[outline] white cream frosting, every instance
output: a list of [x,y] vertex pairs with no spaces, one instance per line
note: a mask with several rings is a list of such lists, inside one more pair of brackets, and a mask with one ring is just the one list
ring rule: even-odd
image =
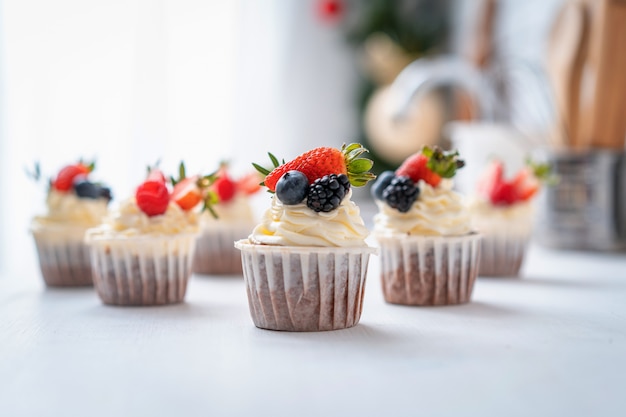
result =
[[245,225],[254,224],[255,222],[253,211],[248,196],[238,193],[233,199],[225,203],[221,202],[213,206],[218,218],[214,218],[208,210],[203,213],[201,217],[201,221],[204,226],[209,227],[224,225],[230,226],[243,224]]
[[387,235],[398,234],[444,236],[458,236],[465,235],[471,232],[471,219],[467,208],[461,195],[452,190],[453,180],[442,180],[437,187],[433,187],[423,181],[419,181],[417,185],[420,190],[420,194],[408,212],[403,213],[381,201],[377,201],[380,212],[374,218],[375,230],[377,234]]
[[35,225],[41,226],[52,225],[59,225],[64,224],[69,226],[92,227],[101,223],[103,218],[107,215],[107,209],[108,201],[103,198],[95,199],[81,198],[73,193],[67,192],[60,192],[51,188],[48,194],[46,202],[48,210],[47,215],[36,216],[34,220]]
[[172,235],[188,233],[197,233],[199,230],[199,224],[198,213],[191,211],[184,211],[179,206],[172,202],[170,202],[165,213],[161,215],[149,216],[142,212],[136,203],[135,199],[131,198],[123,202],[119,208],[106,217],[102,225],[87,232],[88,241],[92,237],[108,238],[132,237],[146,235]]
[[347,247],[358,247],[367,246],[365,240],[369,233],[365,226],[358,207],[351,199],[352,192],[350,190],[338,208],[328,213],[314,211],[307,207],[305,203],[294,205],[283,205],[277,197],[273,197],[271,207],[266,212],[261,222],[253,231],[249,238],[252,243],[259,244],[287,246]]
[[519,202],[511,205],[495,205],[481,198],[473,198],[469,204],[472,226],[476,230],[484,234],[490,235],[501,234],[526,236],[530,234],[532,230],[532,219],[534,212],[532,201]]

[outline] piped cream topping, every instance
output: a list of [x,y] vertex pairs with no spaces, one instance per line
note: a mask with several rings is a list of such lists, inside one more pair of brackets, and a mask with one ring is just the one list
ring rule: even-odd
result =
[[421,191],[418,198],[408,212],[403,213],[391,207],[384,202],[376,201],[380,212],[374,216],[375,233],[385,235],[396,234],[450,236],[458,236],[465,235],[471,232],[471,219],[467,208],[461,195],[452,190],[453,180],[444,180],[435,188],[423,181],[419,181],[417,185]]
[[198,213],[191,211],[183,211],[179,206],[172,202],[168,206],[165,214],[154,216],[149,216],[142,212],[137,205],[135,199],[131,198],[123,202],[119,208],[106,217],[103,224],[99,228],[90,229],[87,233],[89,237],[115,237],[147,235],[171,235],[185,233],[197,233],[199,230],[199,224]]
[[249,238],[252,243],[259,244],[287,246],[347,247],[354,247],[367,246],[365,240],[369,233],[365,226],[358,207],[351,199],[352,192],[350,190],[338,208],[328,213],[320,212],[318,213],[308,208],[305,203],[294,205],[283,205],[277,197],[273,197],[271,206],[265,213],[261,223],[255,228]]
[[77,226],[92,227],[101,223],[103,218],[107,215],[107,209],[108,201],[103,198],[96,199],[80,198],[73,193],[67,192],[60,192],[51,188],[48,194],[46,202],[48,211],[46,215],[36,216],[34,222],[41,225],[65,224]]

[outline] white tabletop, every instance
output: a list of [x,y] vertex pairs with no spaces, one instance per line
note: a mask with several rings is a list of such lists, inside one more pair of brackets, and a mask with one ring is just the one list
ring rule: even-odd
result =
[[349,330],[317,333],[287,333],[255,329],[250,318],[242,278],[193,276],[183,305],[148,308],[105,307],[92,289],[45,289],[39,277],[0,276],[0,416],[207,416],[211,415],[310,416],[350,415],[507,416],[626,416],[626,255],[551,251],[532,246],[521,279],[478,278],[471,304],[449,307],[405,307],[386,304],[382,297],[376,256],[371,262],[361,323]]

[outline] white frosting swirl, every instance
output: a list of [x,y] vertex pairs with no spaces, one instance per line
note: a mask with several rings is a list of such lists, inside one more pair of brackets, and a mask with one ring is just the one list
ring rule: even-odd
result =
[[183,211],[179,206],[172,202],[170,202],[165,213],[161,215],[149,216],[142,212],[137,205],[135,199],[131,198],[123,202],[118,210],[111,213],[100,227],[88,230],[88,237],[128,237],[148,234],[155,235],[171,235],[183,233],[197,233],[199,229],[198,213],[191,211]]
[[267,210],[261,223],[253,231],[249,238],[252,243],[260,244],[286,246],[348,247],[358,247],[367,246],[365,240],[369,233],[360,215],[360,210],[351,199],[351,189],[338,208],[328,213],[320,212],[318,213],[310,209],[303,203],[295,205],[283,205],[277,197],[273,196],[271,208]]
[[238,193],[233,199],[225,203],[221,202],[213,206],[218,218],[216,219],[207,211],[202,214],[201,219],[203,225],[210,227],[218,225],[229,225],[254,224],[254,215],[249,201],[249,197],[240,193]]
[[461,195],[452,191],[452,180],[442,180],[436,188],[420,180],[417,185],[421,191],[418,198],[408,212],[403,213],[381,201],[377,201],[380,212],[374,216],[375,229],[376,233],[385,235],[401,233],[403,234],[418,235],[455,236],[465,235],[471,232],[470,216],[465,204]]
[[532,201],[521,202],[510,205],[497,206],[481,198],[474,198],[469,204],[472,226],[476,230],[487,235],[495,235],[502,234],[524,236],[528,236],[532,230],[532,219],[534,212]]
[[100,224],[107,213],[108,200],[103,198],[95,199],[85,198],[81,198],[70,192],[60,192],[51,188],[48,194],[46,202],[48,210],[48,214],[35,217],[34,222],[39,225],[66,224],[75,226],[92,227]]

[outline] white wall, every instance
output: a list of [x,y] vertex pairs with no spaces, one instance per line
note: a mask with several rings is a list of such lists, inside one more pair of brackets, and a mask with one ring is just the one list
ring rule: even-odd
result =
[[0,268],[38,280],[33,243],[27,229],[32,216],[44,210],[45,186],[32,184],[23,173],[23,167],[38,160],[49,177],[64,164],[80,157],[98,159],[97,177],[111,184],[117,198],[127,198],[144,175],[146,165],[160,158],[165,169],[174,169],[182,158],[192,170],[213,171],[221,159],[230,159],[239,172],[250,169],[250,161],[265,162],[267,150],[288,159],[315,145],[336,145],[352,140],[356,131],[352,92],[356,71],[337,27],[323,24],[314,15],[314,0],[304,2],[239,0],[235,1],[179,0],[3,0],[0,4],[0,75],[2,106],[0,133]]

